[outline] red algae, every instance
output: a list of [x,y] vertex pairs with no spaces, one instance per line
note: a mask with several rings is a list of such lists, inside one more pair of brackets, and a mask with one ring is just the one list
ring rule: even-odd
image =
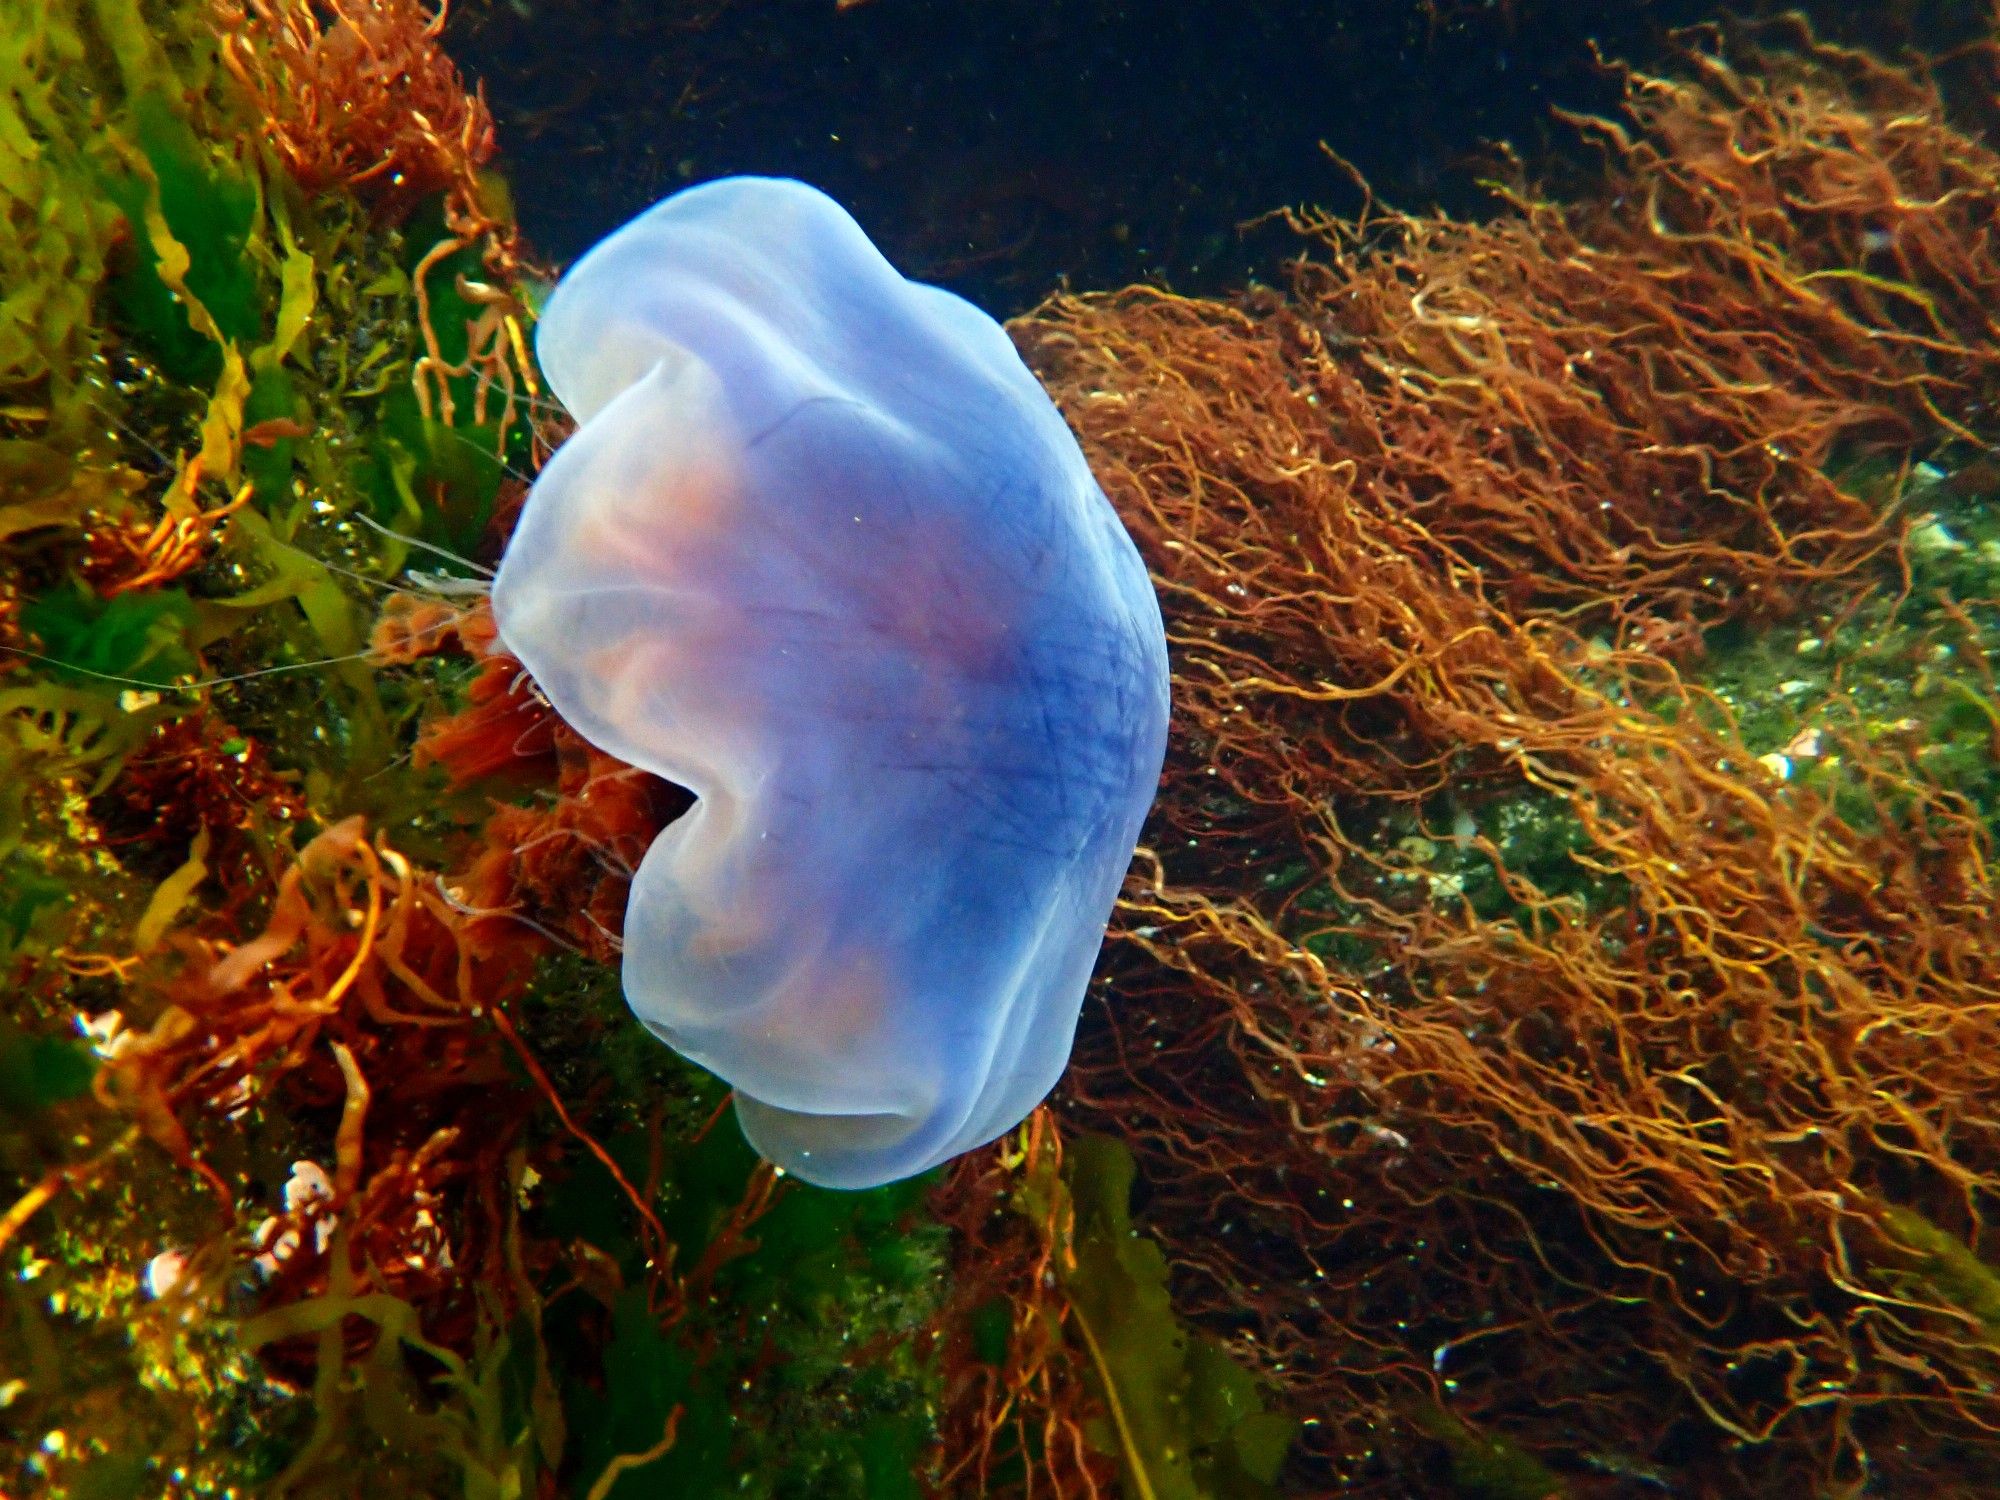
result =
[[481,192],[476,175],[495,153],[494,123],[481,93],[468,91],[440,43],[449,6],[430,11],[418,0],[318,0],[302,4],[226,0],[214,9],[224,63],[260,105],[270,139],[293,176],[310,192],[337,187],[366,190],[392,210],[406,209],[433,194],[449,193],[460,216],[479,214]]

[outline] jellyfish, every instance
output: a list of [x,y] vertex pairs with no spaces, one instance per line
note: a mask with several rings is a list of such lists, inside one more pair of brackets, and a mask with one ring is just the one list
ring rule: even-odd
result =
[[1066,1064],[1087,986],[1162,767],[1169,706],[1165,631],[1143,563],[1060,415],[996,321],[959,296],[902,277],[834,200],[797,181],[742,176],[691,187],[659,203],[591,249],[555,287],[537,330],[537,353],[550,386],[578,424],[536,478],[493,584],[497,631],[565,720],[600,749],[690,789],[695,805],[660,833],[635,874],[626,911],[621,979],[632,1011],[661,1040],[730,1083],[744,1135],[762,1155],[809,1183],[857,1189],[911,1176],[1004,1134],[1045,1098]]

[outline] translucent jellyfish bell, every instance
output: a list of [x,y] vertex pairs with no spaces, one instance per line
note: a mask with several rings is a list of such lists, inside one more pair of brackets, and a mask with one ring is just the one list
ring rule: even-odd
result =
[[493,587],[500,635],[575,729],[608,752],[690,788],[698,803],[657,838],[636,876],[627,913],[623,979],[630,1005],[656,1035],[734,1085],[741,1124],[758,1151],[811,1183],[860,1188],[911,1175],[1001,1135],[1043,1099],[1065,1066],[1087,980],[1161,770],[1169,708],[1162,620],[1141,561],[1055,408],[994,320],[953,294],[901,278],[839,205],[799,182],[737,177],[678,193],[608,237],[563,278],[541,319],[537,350],[551,386],[580,424],[536,481]]

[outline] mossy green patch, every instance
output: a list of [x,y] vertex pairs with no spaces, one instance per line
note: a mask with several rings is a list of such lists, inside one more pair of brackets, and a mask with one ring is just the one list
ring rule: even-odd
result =
[[[424,414],[413,392],[406,385],[389,391],[379,402],[368,464],[357,475],[368,496],[374,517],[384,525],[412,527],[421,539],[463,557],[477,551],[508,467],[498,451],[500,436],[497,424],[448,426]],[[449,572],[462,572],[434,554],[425,559],[425,566]]]
[[[257,179],[199,141],[185,120],[159,95],[147,92],[132,103],[132,128],[148,172],[109,179],[104,187],[132,227],[127,256],[111,280],[118,326],[150,352],[168,378],[190,385],[211,386],[223,372],[222,340],[246,345],[260,336],[267,313],[267,297],[251,256],[262,208]],[[184,269],[167,261],[169,256],[184,258]]]
[[704,1291],[671,1327],[649,1314],[642,1288],[647,1256],[625,1195],[595,1159],[572,1152],[559,1176],[541,1186],[529,1222],[543,1237],[591,1247],[587,1256],[616,1287],[601,1305],[574,1295],[550,1309],[549,1347],[576,1438],[566,1473],[573,1494],[583,1495],[618,1455],[642,1454],[659,1443],[673,1407],[684,1407],[672,1450],[618,1477],[613,1496],[728,1492],[790,1500],[901,1500],[934,1447],[937,1374],[916,1339],[943,1299],[944,1232],[923,1212],[929,1178],[848,1194],[783,1181],[767,1211],[727,1245],[717,1240],[745,1198],[760,1165],[725,1106],[727,1087],[660,1044],[630,1015],[613,969],[566,953],[544,960],[521,1012],[523,1029],[564,1096],[601,1099],[593,1127],[630,1183],[658,1182],[652,1204],[674,1247],[674,1265],[686,1274],[712,1260]]
[[1883,1222],[1892,1237],[1907,1248],[1915,1262],[1914,1277],[1895,1268],[1884,1268],[1883,1275],[1892,1281],[1914,1279],[1922,1289],[1975,1319],[1988,1341],[2000,1346],[2000,1273],[1986,1263],[1964,1241],[1910,1208],[1890,1204],[1882,1210]]
[[196,669],[188,638],[194,624],[194,605],[183,589],[164,589],[118,595],[105,600],[79,587],[56,591],[28,603],[21,612],[24,626],[40,641],[51,673],[66,680],[96,684],[107,682],[154,689],[167,688]]
[[[246,445],[240,462],[245,475],[255,488],[255,493],[273,503],[290,492],[298,441],[286,431],[280,430]],[[281,365],[256,374],[245,399],[243,417],[246,430],[297,424],[304,406],[293,379]]]
[[[659,1443],[670,1411],[683,1408],[673,1449],[623,1473],[611,1494],[713,1493],[890,1500],[908,1493],[931,1445],[935,1378],[911,1340],[936,1304],[942,1244],[918,1213],[926,1182],[854,1195],[788,1184],[714,1276],[711,1291],[670,1330],[656,1325],[638,1285],[628,1285],[610,1309],[610,1341],[597,1356],[583,1327],[557,1319],[554,1343],[567,1377],[579,1456],[575,1493],[582,1493],[617,1455],[642,1453]],[[669,1144],[658,1208],[682,1267],[697,1267],[745,1191],[757,1161],[727,1118],[691,1147]],[[605,1209],[617,1192],[601,1169],[586,1170],[549,1197],[544,1223],[617,1250],[620,1266],[636,1273],[639,1257]],[[643,1155],[627,1137],[615,1154]],[[603,1398],[588,1398],[583,1381],[602,1386]]]
[[41,1113],[88,1091],[97,1065],[86,1048],[67,1038],[52,1036],[31,1036],[0,1018],[0,1111],[22,1116]]
[[71,898],[65,883],[17,852],[0,859],[0,958],[10,957],[33,942],[39,947],[51,934]]
[[1526,1451],[1503,1438],[1475,1432],[1460,1419],[1440,1406],[1430,1405],[1416,1409],[1415,1423],[1442,1443],[1449,1454],[1451,1478],[1455,1492],[1472,1500],[1561,1500],[1570,1492],[1561,1478]]
[[[1097,1433],[1100,1444],[1120,1458],[1128,1500],[1244,1500],[1275,1493],[1273,1487],[1298,1427],[1296,1420],[1270,1407],[1257,1379],[1214,1340],[1189,1329],[1175,1314],[1169,1294],[1167,1258],[1156,1243],[1135,1232],[1128,1207],[1137,1169],[1125,1145],[1105,1137],[1085,1137],[1069,1143],[1063,1188],[1070,1196],[1074,1214],[1073,1265],[1062,1278],[1107,1414]],[[1033,1201],[1058,1189],[1046,1181],[1023,1189]]]

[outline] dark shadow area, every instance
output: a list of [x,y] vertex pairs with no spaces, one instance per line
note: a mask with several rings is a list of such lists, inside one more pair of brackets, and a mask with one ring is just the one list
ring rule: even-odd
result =
[[[1552,107],[1596,113],[1615,107],[1620,86],[1599,55],[1657,67],[1669,56],[1671,30],[1716,16],[1714,0],[1158,0],[871,0],[842,8],[828,0],[481,0],[454,11],[451,50],[487,87],[524,227],[541,253],[563,262],[653,201],[689,183],[740,171],[799,176],[833,193],[905,272],[948,285],[1006,316],[1064,284],[1097,289],[1144,279],[1203,293],[1270,276],[1292,238],[1278,228],[1246,234],[1238,226],[1285,204],[1313,203],[1349,212],[1360,202],[1353,178],[1319,145],[1323,140],[1397,206],[1480,214],[1489,200],[1478,184],[1491,141],[1509,141],[1531,162],[1568,146]],[[1847,1],[1808,6],[1821,30],[1891,51],[1917,36],[1934,46],[1983,23],[1984,7],[1953,1],[1856,6]]]

